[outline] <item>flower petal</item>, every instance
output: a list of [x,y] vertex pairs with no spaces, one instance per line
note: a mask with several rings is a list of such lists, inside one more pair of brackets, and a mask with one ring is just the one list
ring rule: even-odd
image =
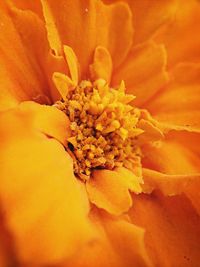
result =
[[186,188],[194,183],[199,180],[200,180],[200,173],[198,174],[184,175],[170,175],[158,172],[153,170],[143,168],[143,175],[144,183],[142,186],[143,188],[143,192],[148,193],[150,193],[155,190],[160,190],[164,195],[169,196],[177,195],[183,193],[186,189]]
[[[146,0],[122,0],[129,5],[133,14],[133,23],[135,31],[134,36],[133,44],[136,45],[144,42],[152,38],[157,29],[170,22],[174,17],[178,8],[178,4],[179,0],[161,0],[163,1],[153,0],[150,1]],[[104,2],[109,4],[116,2],[116,0],[104,0]],[[123,1],[119,0],[118,1]]]
[[[193,156],[193,158],[196,158],[196,166],[195,166],[198,172],[200,173],[199,162],[198,163],[199,156],[199,152],[200,138],[199,133],[193,133],[186,131],[179,132],[175,131],[171,131],[169,135],[168,133],[168,138],[171,140],[175,140],[183,145]],[[199,178],[194,181],[195,182],[190,182],[187,187],[186,187],[184,192],[191,201],[193,205],[199,214],[200,214],[200,195],[199,188],[200,184],[200,180]]]
[[80,267],[103,267],[101,266],[110,267],[123,267],[122,263],[119,256],[118,255],[114,249],[113,250],[112,244],[109,239],[103,226],[102,219],[98,214],[98,212],[93,212],[93,209],[90,215],[92,221],[95,226],[97,234],[96,235],[96,239],[95,239],[91,242],[81,247],[77,253],[78,254],[75,254],[62,265],[64,267],[69,267],[73,266]]
[[[100,45],[106,47],[110,53],[115,67],[119,65],[127,55],[132,42],[132,24],[131,13],[127,5],[123,3],[117,3],[110,6],[106,6],[100,1],[94,1],[88,0],[80,1],[76,0],[64,1],[64,0],[57,2],[50,0],[47,2],[46,0],[42,0],[43,8],[45,14],[49,13],[49,16],[45,15],[47,26],[47,30],[50,35],[52,25],[53,29],[57,28],[58,34],[55,35],[60,39],[61,43],[72,47],[80,63],[81,69],[81,73],[85,75],[88,69],[95,48]],[[119,36],[118,31],[119,27],[123,27],[123,30]],[[50,39],[54,41],[54,38]]]
[[144,240],[144,236],[145,232],[143,228],[139,227],[124,220],[109,220],[109,219],[104,221],[104,226],[106,230],[108,236],[114,248],[117,252],[121,259],[123,259],[123,263],[122,266],[138,266],[143,267],[152,266],[146,251]]
[[[51,264],[56,263],[74,254],[78,248],[90,239],[92,230],[91,226],[88,221],[87,214],[89,209],[86,195],[80,186],[78,181],[74,177],[72,160],[58,141],[53,138],[47,138],[46,134],[50,133],[49,137],[55,137],[63,129],[63,125],[54,132],[49,129],[55,127],[60,120],[64,120],[60,112],[54,108],[39,107],[37,111],[30,105],[30,113],[28,110],[29,103],[25,103],[20,107],[3,113],[0,118],[1,150],[1,182],[0,195],[2,208],[6,225],[14,240],[17,254],[19,258],[20,262],[25,262],[29,265]],[[48,122],[45,119],[45,112],[47,112]],[[34,120],[38,118],[38,123]]]
[[[65,60],[63,56],[54,54],[53,47],[51,51],[48,43],[46,30],[45,25],[42,19],[37,16],[36,14],[29,10],[20,10],[16,8],[11,6],[10,9],[11,16],[16,29],[20,36],[21,41],[23,46],[23,52],[30,61],[32,70],[34,70],[37,76],[38,81],[42,82],[42,89],[49,98],[54,101],[58,99],[58,93],[52,81],[52,76],[55,71],[64,73],[68,74],[68,67]],[[38,48],[38,43],[40,45]]]
[[159,190],[165,195],[171,196],[183,193],[188,197],[193,205],[193,206],[199,214],[200,216],[200,195],[199,191],[200,181],[200,173],[198,174],[184,175],[168,175],[151,170],[147,169],[143,169],[143,177],[144,179],[143,192],[147,193],[151,193],[154,190]]
[[175,174],[179,175],[184,174],[194,174],[200,171],[199,165],[200,167],[200,161],[198,155],[189,150],[184,144],[181,144],[175,140],[167,140],[165,141],[160,141],[151,145],[143,147],[143,152],[144,156],[143,161],[143,165],[144,167],[159,171],[168,174]]
[[41,5],[39,1],[35,1],[19,0],[10,0],[12,1],[8,0],[11,2],[19,9],[26,10],[28,9],[34,12],[35,13],[37,13],[41,18],[42,16],[42,10]]
[[[19,101],[36,98],[40,95],[45,95],[46,93],[44,83],[45,85],[45,79],[41,74],[41,70],[38,63],[36,67],[36,62],[30,54],[29,55],[24,45],[24,44],[17,31],[22,26],[19,21],[10,10],[8,10],[5,2],[1,2],[0,7],[0,26],[1,30],[0,43],[1,56],[0,61],[0,79],[1,83],[0,104],[0,108],[1,110],[16,106]],[[33,23],[37,29],[37,34],[41,37],[43,33],[42,27],[38,17],[31,13],[26,13],[26,21],[28,20],[32,22],[31,27],[29,24],[29,29],[33,27]],[[30,33],[28,29],[27,24],[23,24],[26,29],[26,36],[23,38],[31,38]],[[14,18],[14,23],[12,20]],[[33,43],[31,42],[31,43],[33,47]]]
[[129,54],[124,62],[116,72],[114,72],[112,81],[114,85],[119,84],[121,80],[124,80],[126,85],[127,91],[129,93],[131,93],[137,97],[134,101],[135,105],[142,106],[154,96],[165,84],[168,79],[168,76],[165,70],[166,62],[166,53],[164,48],[162,45],[158,45],[153,42],[147,42],[134,48]]
[[[65,145],[67,141],[67,137],[69,139],[71,130],[70,131],[69,121],[66,115],[62,112],[57,109],[57,108],[45,105],[40,105],[34,102],[28,101],[24,102],[22,102],[19,106],[19,112],[21,112],[26,114],[31,123],[31,127],[32,127],[49,137],[53,138]],[[20,113],[19,114],[20,117]]]
[[71,79],[72,78],[70,78],[66,75],[62,73],[58,72],[54,72],[52,78],[53,81],[61,97],[65,100],[66,100],[67,95],[70,90],[75,87],[75,85]]
[[178,2],[178,7],[176,10],[176,14],[171,22],[164,28],[159,31],[156,35],[154,39],[158,42],[164,44],[166,48],[168,56],[168,67],[170,68],[179,62],[189,61],[192,62],[198,62],[200,58],[200,52],[199,48],[200,44],[200,38],[198,29],[199,28],[195,26],[200,24],[200,5],[199,1],[194,0],[186,1],[183,0]]
[[[16,259],[13,246],[11,241],[12,241],[10,236],[7,230],[5,225],[4,224],[4,220],[3,215],[4,214],[0,214],[0,266],[3,267],[14,266],[15,264]],[[2,211],[0,212],[2,213]]]
[[78,83],[78,61],[75,54],[74,53],[73,49],[71,47],[64,45],[64,52],[66,60],[68,64],[71,77],[71,78],[75,85],[79,84]]
[[145,0],[137,0],[131,1],[133,0],[127,0],[131,8],[134,15],[133,20],[133,24],[136,30],[135,31],[134,40],[134,44],[141,43],[147,40],[152,37],[155,31],[163,25],[171,21],[176,13],[178,6],[178,0],[164,0],[160,1],[154,0],[149,1]]
[[72,266],[81,267],[103,267],[101,266],[110,267],[114,267],[135,266],[146,267],[151,266],[144,245],[144,230],[141,228],[131,224],[125,219],[121,219],[111,218],[107,216],[102,212],[93,208],[90,213],[90,218],[95,225],[98,233],[97,238],[93,243],[88,244],[81,249],[72,259],[66,262],[63,266],[68,267]]
[[155,141],[162,139],[163,139],[164,135],[163,134],[160,130],[160,129],[155,126],[154,124],[147,120],[143,119],[141,119],[138,124],[138,127],[144,131],[145,132],[138,136],[138,142],[143,143]]
[[102,79],[103,79],[109,84],[111,79],[112,71],[112,60],[110,55],[107,49],[103,48],[105,47],[98,46],[95,50],[94,57],[94,61],[92,65],[90,65],[90,76],[91,76],[93,80]]
[[200,85],[199,87],[200,79],[200,64],[183,63],[176,66],[172,72],[171,82],[154,98],[154,101],[150,102],[147,107],[158,121],[177,126],[187,126],[192,127],[192,129],[200,130]]
[[104,209],[108,212],[115,215],[119,215],[127,211],[131,207],[132,203],[130,194],[129,190],[137,193],[141,192],[141,188],[140,183],[142,182],[141,178],[136,177],[132,172],[127,169],[123,168],[119,168],[113,171],[105,170],[98,170],[94,171],[92,177],[86,184],[86,188],[89,196],[90,202],[94,203],[98,208]]
[[172,197],[164,197],[161,195],[153,194],[151,195],[143,195],[135,196],[133,200],[134,204],[131,210],[130,215],[133,222],[146,230],[145,237],[146,248],[155,266],[160,266],[165,267],[174,266],[189,267],[198,266],[200,259],[199,249],[200,237],[200,218],[197,214],[188,200],[184,195]]

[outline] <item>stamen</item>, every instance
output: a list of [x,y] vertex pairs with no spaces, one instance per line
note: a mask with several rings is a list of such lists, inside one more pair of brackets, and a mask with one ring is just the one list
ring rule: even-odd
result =
[[74,173],[82,179],[84,180],[88,180],[93,169],[100,168],[112,169],[115,167],[124,166],[130,169],[133,168],[134,161],[140,152],[136,142],[137,140],[137,136],[144,132],[136,126],[140,117],[140,110],[128,104],[136,97],[131,95],[125,94],[125,86],[123,80],[119,87],[115,89],[109,87],[107,83],[104,80],[100,79],[94,82],[84,81],[77,85],[73,91],[69,91],[65,100],[62,100],[55,103],[55,106],[64,112],[69,118],[71,122],[70,126],[71,130],[71,136],[68,140],[68,150],[74,161]]

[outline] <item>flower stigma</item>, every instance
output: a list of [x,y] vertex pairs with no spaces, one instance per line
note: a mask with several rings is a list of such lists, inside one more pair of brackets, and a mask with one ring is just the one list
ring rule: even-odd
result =
[[110,169],[123,166],[133,170],[134,160],[140,154],[140,150],[137,144],[137,137],[144,131],[137,126],[140,116],[140,110],[129,104],[135,97],[135,96],[125,93],[125,86],[123,80],[118,88],[111,88],[104,79],[99,79],[93,82],[86,80],[81,81],[73,90],[69,91],[65,99],[56,102],[54,105],[68,116],[70,123],[71,135],[68,139],[68,144],[67,149],[73,159],[75,175],[85,181],[89,179],[93,169]]

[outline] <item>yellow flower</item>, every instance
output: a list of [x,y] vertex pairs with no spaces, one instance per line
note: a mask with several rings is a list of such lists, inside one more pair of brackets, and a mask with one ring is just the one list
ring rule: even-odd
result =
[[133,0],[120,2],[108,0],[104,2],[97,0],[37,0],[33,1],[19,0],[9,0],[0,2],[0,79],[1,83],[0,100],[1,179],[0,194],[0,266],[26,266],[125,267],[158,266],[163,267],[184,266],[198,267],[200,260],[199,246],[200,242],[200,197],[199,193],[200,179],[199,141],[200,123],[200,36],[198,32],[200,20],[200,3],[195,0]]

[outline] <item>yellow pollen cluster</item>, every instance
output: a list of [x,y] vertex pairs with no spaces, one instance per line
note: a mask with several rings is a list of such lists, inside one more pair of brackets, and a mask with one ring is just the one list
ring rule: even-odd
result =
[[69,92],[65,100],[59,101],[55,104],[59,109],[66,113],[70,120],[71,136],[68,140],[68,149],[74,161],[74,173],[82,179],[85,180],[89,179],[92,170],[99,168],[112,169],[115,167],[124,166],[130,169],[133,167],[135,157],[138,156],[139,150],[136,144],[137,136],[144,131],[136,127],[140,116],[139,110],[128,104],[136,97],[131,95],[125,94],[125,88],[123,80],[117,89],[110,88],[104,80],[100,79],[94,82],[86,81],[82,81],[74,90]]

